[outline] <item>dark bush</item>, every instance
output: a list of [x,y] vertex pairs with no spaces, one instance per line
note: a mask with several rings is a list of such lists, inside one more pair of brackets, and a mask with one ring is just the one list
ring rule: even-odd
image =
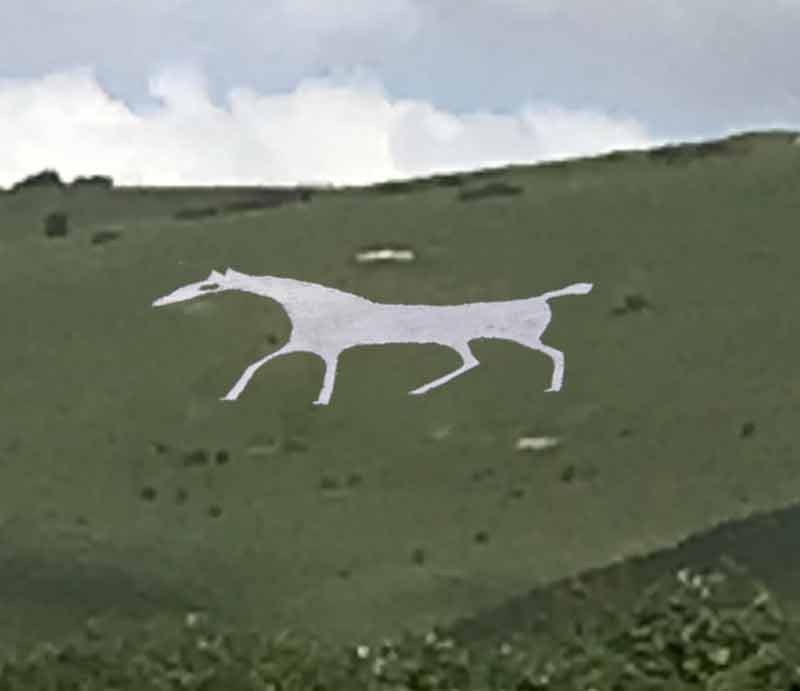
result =
[[624,296],[622,304],[612,308],[612,313],[616,315],[621,315],[629,313],[652,309],[651,303],[642,295],[638,293],[631,293]]
[[49,186],[62,188],[66,187],[56,171],[51,169],[47,169],[39,173],[27,177],[13,185],[10,191],[15,192],[26,188],[39,187],[45,187]]
[[227,204],[222,208],[227,212],[238,212],[263,209],[276,207],[284,202],[281,200],[265,199],[252,199],[248,200],[243,200],[235,201]]
[[427,186],[424,180],[409,180],[407,181],[389,181],[376,184],[371,187],[372,191],[382,194],[400,194],[421,191]]
[[388,181],[375,184],[368,188],[372,191],[381,194],[404,194],[422,191],[436,186],[441,187],[458,187],[466,183],[466,177],[461,174],[441,174],[423,179],[419,178],[415,179],[396,181]]
[[87,177],[81,176],[77,177],[72,183],[72,187],[96,187],[105,189],[109,189],[113,187],[113,177],[102,175],[93,175]]
[[179,210],[174,214],[174,218],[181,220],[192,220],[217,215],[220,211],[215,207],[199,207],[195,208],[187,208]]
[[482,187],[471,190],[464,190],[459,193],[459,199],[462,201],[470,201],[495,196],[512,196],[521,194],[523,190],[520,186],[511,185],[501,182],[488,183]]
[[651,159],[669,164],[680,163],[686,163],[696,159],[713,155],[735,154],[734,148],[728,140],[719,141],[705,142],[695,144],[691,143],[664,146],[648,151],[647,156]]
[[207,451],[203,449],[197,449],[185,454],[183,459],[185,467],[192,466],[207,465],[209,462],[209,455]]
[[464,176],[459,174],[449,174],[447,175],[442,175],[434,176],[431,181],[436,185],[444,187],[455,187],[463,185],[465,182]]
[[224,212],[238,212],[274,208],[278,207],[285,204],[299,201],[306,203],[312,200],[312,190],[303,188],[294,190],[264,190],[258,196],[246,199],[233,201],[225,205],[222,210]]
[[120,233],[113,231],[103,230],[105,231],[98,231],[94,233],[91,239],[91,243],[95,245],[101,244],[120,238]]
[[608,162],[617,162],[626,160],[628,157],[628,152],[616,150],[600,156],[599,155],[598,160]]
[[62,212],[54,212],[47,215],[44,220],[44,224],[45,234],[49,237],[65,237],[69,231],[68,216]]

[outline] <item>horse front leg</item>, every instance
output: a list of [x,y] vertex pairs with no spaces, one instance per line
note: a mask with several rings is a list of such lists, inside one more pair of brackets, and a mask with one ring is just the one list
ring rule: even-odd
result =
[[236,400],[256,371],[265,363],[274,358],[287,353],[296,352],[295,349],[288,344],[278,350],[256,361],[249,365],[228,393],[219,400],[229,401]]
[[325,369],[323,385],[318,397],[314,402],[315,405],[328,405],[333,392],[339,353],[334,354],[319,354],[325,363]]

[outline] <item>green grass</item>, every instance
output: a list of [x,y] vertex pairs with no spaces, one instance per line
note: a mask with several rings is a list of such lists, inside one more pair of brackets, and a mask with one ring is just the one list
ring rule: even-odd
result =
[[[565,576],[664,547],[721,521],[795,503],[800,493],[795,457],[800,330],[796,312],[800,150],[786,132],[735,137],[723,145],[663,153],[631,152],[538,166],[521,166],[372,187],[314,191],[310,199],[255,209],[264,189],[104,189],[99,185],[29,187],[0,195],[0,287],[4,308],[0,363],[0,580],[12,595],[0,602],[0,644],[67,633],[97,612],[134,624],[154,613],[201,607],[232,626],[274,633],[290,626],[336,641],[405,627],[420,633]],[[231,292],[155,311],[154,298],[229,266],[246,273],[283,275],[322,283],[382,301],[441,304],[526,297],[582,280],[596,284],[591,295],[553,300],[553,320],[543,339],[567,354],[564,390],[547,395],[551,369],[545,356],[510,343],[484,340],[472,344],[481,367],[420,398],[407,392],[457,367],[456,354],[435,346],[386,345],[344,352],[330,407],[312,405],[322,383],[322,361],[301,353],[264,366],[236,404],[219,401],[250,362],[283,344],[291,325],[277,303]],[[360,249],[385,244],[412,247],[418,259],[410,264],[361,266],[352,259]],[[545,455],[517,453],[514,442],[526,435],[558,436],[564,444]],[[43,220],[54,212],[68,215],[68,235],[49,238]],[[188,220],[174,217],[181,209],[226,208],[226,212]],[[200,449],[206,463],[184,462]]]

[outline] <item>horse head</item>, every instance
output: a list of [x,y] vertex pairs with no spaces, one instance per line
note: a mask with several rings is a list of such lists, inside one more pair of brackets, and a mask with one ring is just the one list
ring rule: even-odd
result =
[[155,300],[151,306],[161,306],[193,299],[200,296],[225,291],[234,287],[234,278],[240,274],[229,268],[225,274],[213,270],[205,280],[183,286]]

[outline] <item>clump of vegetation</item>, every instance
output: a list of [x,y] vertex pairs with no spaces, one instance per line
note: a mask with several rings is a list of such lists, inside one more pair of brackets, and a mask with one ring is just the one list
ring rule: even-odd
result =
[[113,187],[113,178],[105,175],[93,175],[91,176],[77,176],[70,185],[74,188],[87,187],[93,188],[110,189]]
[[751,421],[743,423],[740,429],[740,436],[744,438],[751,437],[755,432],[755,424]]
[[760,141],[771,142],[782,144],[791,144],[796,143],[799,132],[796,130],[785,130],[777,128],[767,130],[739,132],[728,137],[729,142],[741,144],[756,143]]
[[301,188],[294,190],[264,190],[259,196],[252,198],[234,201],[224,205],[222,209],[222,213],[231,213],[274,208],[285,204],[299,201],[305,203],[311,202],[312,196],[311,189]]
[[[461,173],[454,173],[452,174],[442,174],[434,175],[428,178],[417,178],[405,180],[400,180],[388,181],[372,185],[368,188],[373,192],[381,194],[405,194],[423,191],[435,187],[458,187],[466,183],[469,176]],[[475,172],[469,175],[474,176]]]
[[479,188],[470,190],[462,190],[457,197],[462,201],[469,201],[481,199],[494,196],[515,196],[520,194],[524,191],[521,187],[500,182],[491,182]]
[[220,215],[275,208],[288,203],[298,202],[309,203],[312,198],[312,191],[306,187],[288,190],[274,189],[263,190],[255,196],[229,202],[219,207],[192,207],[181,209],[174,213],[174,218],[180,220],[193,220]]
[[377,193],[384,194],[405,194],[414,192],[423,191],[427,186],[426,181],[422,179],[414,179],[402,181],[388,181],[370,186],[371,190]]
[[196,449],[192,451],[185,453],[183,459],[185,466],[190,466],[207,465],[209,462],[209,453],[204,449]]
[[231,212],[240,212],[270,208],[277,206],[282,202],[271,200],[250,199],[252,200],[245,200],[235,201],[227,204],[223,207],[224,211]]
[[465,176],[462,174],[444,174],[431,177],[431,182],[437,186],[446,187],[457,187],[465,184],[466,180]]
[[194,220],[211,216],[215,216],[219,214],[219,209],[215,207],[196,207],[192,208],[186,208],[178,210],[174,215],[174,218],[178,220]]
[[596,160],[607,162],[619,162],[627,160],[631,154],[625,151],[616,150],[596,157]]
[[[79,637],[62,644],[42,643],[28,650],[18,650],[0,663],[0,687],[10,689],[82,689],[86,691],[142,689],[195,689],[218,691],[457,691],[508,689],[517,691],[591,689],[704,689],[714,691],[742,691],[768,689],[800,689],[795,625],[788,621],[770,594],[735,565],[723,562],[722,568],[702,572],[684,568],[649,587],[630,612],[604,630],[577,633],[543,655],[525,636],[511,635],[504,642],[459,642],[438,626],[423,636],[406,632],[397,638],[338,646],[328,645],[313,637],[285,631],[275,636],[219,630],[200,614],[190,613],[182,623],[125,636],[105,637],[96,622]],[[425,562],[421,548],[412,556],[416,564]]]
[[63,212],[54,212],[47,215],[44,219],[44,230],[46,235],[51,238],[58,237],[63,237],[67,235],[69,231],[69,224],[67,214]]
[[216,632],[192,619],[190,614],[182,631],[167,631],[156,641],[140,634],[128,639],[104,640],[96,635],[81,642],[71,642],[64,645],[40,644],[24,655],[18,655],[4,662],[0,668],[0,684],[6,689],[62,689],[79,688],[88,690],[193,689],[237,691],[247,689],[314,689],[337,688],[330,685],[330,666],[313,664],[326,659],[314,644],[307,645],[286,634],[269,641],[261,641],[259,637]]
[[663,577],[648,588],[630,610],[591,630],[576,622],[574,634],[561,640],[552,652],[538,657],[524,636],[513,636],[484,655],[487,685],[465,688],[543,689],[562,691],[577,689],[704,689],[714,691],[738,691],[770,689],[800,689],[800,649],[797,638],[797,623],[789,621],[770,593],[733,562],[723,559],[718,568],[703,571],[684,568]]
[[96,245],[103,244],[117,239],[121,236],[119,232],[106,230],[96,231],[98,232],[93,233],[91,240],[91,244]]
[[489,535],[487,531],[483,530],[479,530],[474,534],[473,538],[474,542],[480,544],[484,544],[488,543],[489,539]]
[[352,472],[347,475],[346,482],[347,487],[355,487],[360,486],[363,482],[363,477],[360,473],[356,472]]
[[323,490],[333,490],[338,489],[339,485],[338,481],[335,477],[325,474],[320,480],[320,488]]
[[9,191],[16,192],[27,188],[56,187],[61,189],[65,188],[65,184],[61,179],[57,171],[49,168],[27,177],[13,185]]
[[652,305],[644,296],[639,293],[631,293],[624,296],[621,304],[612,308],[611,313],[618,316],[630,313],[653,309]]
[[283,449],[288,453],[301,453],[307,451],[309,447],[308,443],[304,438],[297,436],[290,436],[284,440]]
[[443,173],[432,175],[428,177],[421,177],[403,180],[392,180],[371,185],[367,189],[372,192],[380,194],[406,194],[425,191],[437,187],[451,188],[458,187],[487,178],[492,178],[508,174],[513,166],[503,166],[505,167],[478,170],[467,173]]
[[669,164],[684,163],[697,159],[714,155],[728,155],[737,153],[737,149],[728,139],[715,141],[696,143],[686,143],[674,145],[668,145],[649,150],[646,155],[653,160]]
[[800,688],[800,677],[795,661],[797,656],[796,627],[792,628],[781,609],[763,586],[750,578],[732,561],[723,561],[720,568],[703,572],[685,568],[662,579],[647,589],[629,617],[622,632],[608,639],[605,659],[618,661],[613,667],[620,680],[659,682],[671,688],[696,687],[710,689],[783,689]]

